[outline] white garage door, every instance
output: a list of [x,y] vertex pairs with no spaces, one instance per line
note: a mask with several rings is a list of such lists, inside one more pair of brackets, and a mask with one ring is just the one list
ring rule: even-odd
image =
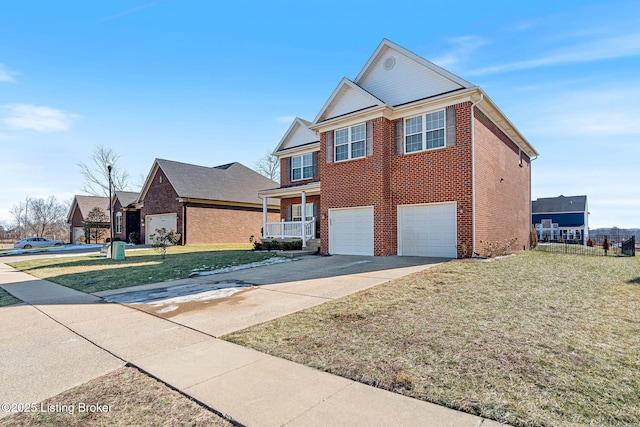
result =
[[177,214],[171,213],[172,214],[152,215],[147,215],[145,218],[145,234],[146,240],[144,241],[148,244],[152,244],[151,240],[150,235],[155,234],[157,229],[165,228],[167,232],[172,230],[177,232]]
[[334,209],[329,209],[329,252],[333,254],[356,255],[368,255],[372,256],[374,254],[373,223],[373,207],[360,207],[358,208]]
[[457,257],[457,247],[456,202],[423,205],[407,205],[398,207],[398,255],[407,256],[448,257],[453,258]]
[[73,227],[72,234],[72,239],[71,243],[73,244],[77,244],[78,242],[78,238],[82,236],[84,236],[84,229],[81,227]]

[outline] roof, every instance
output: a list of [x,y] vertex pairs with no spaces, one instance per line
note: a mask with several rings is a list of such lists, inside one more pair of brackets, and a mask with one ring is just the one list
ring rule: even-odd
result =
[[75,195],[70,211],[68,215],[68,220],[70,223],[76,205],[80,211],[81,215],[83,219],[88,215],[93,208],[98,207],[106,212],[109,210],[109,197],[92,196],[80,195]]
[[141,194],[140,199],[143,200],[157,168],[161,169],[175,190],[179,198],[183,198],[249,204],[262,205],[262,201],[258,196],[258,192],[263,189],[275,187],[279,184],[269,179],[249,168],[237,162],[214,167],[208,167],[161,159],[156,159],[154,165]]
[[140,194],[139,192],[117,191],[115,193],[115,197],[119,200],[122,207],[126,207],[136,202],[137,201]]
[[532,214],[543,213],[584,212],[587,210],[587,195],[573,196],[562,196],[551,198],[539,198],[532,202]]

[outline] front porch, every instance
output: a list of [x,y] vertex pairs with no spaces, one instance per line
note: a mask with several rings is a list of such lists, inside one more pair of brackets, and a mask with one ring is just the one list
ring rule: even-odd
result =
[[[269,239],[298,239],[302,241],[302,248],[307,249],[310,241],[319,237],[319,220],[318,216],[320,200],[320,182],[311,182],[306,184],[262,191],[258,194],[263,200],[263,221],[262,240]],[[281,210],[281,222],[267,222],[267,210],[268,198],[280,198]]]

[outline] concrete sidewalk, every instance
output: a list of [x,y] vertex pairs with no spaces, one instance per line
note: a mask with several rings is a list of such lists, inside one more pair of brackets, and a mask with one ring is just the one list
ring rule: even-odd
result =
[[[86,349],[70,348],[64,356],[78,358],[75,362],[57,368],[54,364],[46,370],[43,381],[52,384],[49,392],[29,395],[20,361],[26,351],[38,341],[36,336],[23,335],[32,343],[21,348],[18,340],[10,337],[8,349],[3,342],[2,363],[4,402],[37,401],[56,393],[65,385],[54,386],[58,378],[65,376],[70,366],[77,367],[86,362],[84,351],[93,351],[105,359],[101,369],[114,369],[127,361],[242,424],[250,426],[342,426],[402,425],[439,426],[499,426],[495,422],[371,387],[216,339],[212,336],[122,305],[105,303],[99,298],[31,277],[0,264],[0,287],[34,307],[21,305],[0,308],[3,325],[10,324],[14,333],[22,334],[24,322],[43,322],[54,330],[56,325],[86,345]],[[35,364],[59,352],[65,336],[35,356]],[[12,373],[5,378],[4,372]]]

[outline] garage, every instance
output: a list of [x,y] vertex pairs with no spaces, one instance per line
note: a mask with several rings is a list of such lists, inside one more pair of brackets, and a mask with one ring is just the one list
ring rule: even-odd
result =
[[145,216],[145,241],[148,245],[152,243],[150,237],[151,234],[155,234],[157,229],[165,228],[167,232],[172,230],[177,231],[177,213],[171,213],[169,214],[153,215],[149,215]]
[[452,258],[457,257],[457,235],[456,202],[398,206],[398,255],[409,256],[443,257]]
[[83,227],[72,227],[72,236],[71,243],[73,244],[77,244],[78,242],[78,238],[83,237],[84,235],[84,231]]
[[358,208],[329,209],[329,252],[332,254],[355,255],[364,255],[373,256],[374,252],[374,212],[373,207],[356,207]]

